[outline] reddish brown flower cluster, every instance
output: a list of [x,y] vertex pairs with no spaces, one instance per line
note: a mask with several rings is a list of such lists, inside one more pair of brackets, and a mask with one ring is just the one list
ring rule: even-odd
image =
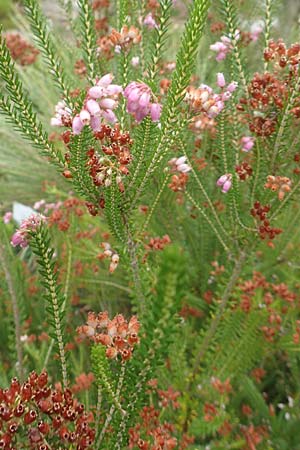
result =
[[113,29],[109,37],[114,47],[118,46],[118,48],[124,50],[128,51],[132,46],[134,44],[139,44],[141,40],[141,35],[140,30],[132,25],[129,27],[126,25],[124,25],[119,32],[117,30]]
[[221,274],[225,272],[225,268],[224,265],[219,265],[218,261],[213,261],[212,260],[211,265],[214,269],[210,271],[210,275],[212,275],[214,277],[220,276]]
[[56,205],[59,207],[53,209],[49,217],[48,222],[49,226],[53,226],[56,225],[60,231],[65,231],[69,230],[71,217],[73,215],[80,217],[84,215],[84,202],[74,197],[73,197],[66,200],[61,204]]
[[226,24],[224,22],[218,21],[216,22],[212,22],[210,26],[210,31],[213,33],[219,33],[226,29]]
[[103,253],[101,253],[96,257],[101,260],[107,258],[111,259],[110,260],[110,264],[109,269],[110,273],[113,273],[116,269],[118,265],[119,261],[119,255],[111,248],[110,244],[106,242],[102,242],[100,246],[104,249]]
[[[269,342],[273,342],[276,337],[281,333],[281,325],[285,315],[289,312],[290,308],[294,308],[296,305],[296,294],[290,291],[287,285],[283,283],[278,284],[270,283],[258,272],[254,272],[252,279],[246,281],[239,286],[241,302],[240,301],[240,306],[243,311],[247,313],[254,307],[259,308],[263,306],[263,309],[267,311],[267,318],[266,325],[260,327],[265,339]],[[263,377],[265,373],[262,369],[258,369],[254,372],[253,370],[253,375],[259,383],[261,377]],[[259,291],[262,298],[261,302],[258,306],[255,297],[258,291]],[[284,301],[283,305],[279,300]]]
[[109,37],[109,36],[104,35],[106,36],[101,36],[101,37],[97,39],[97,50],[100,56],[106,59],[107,60],[111,60],[109,59],[113,58],[114,54],[112,43]]
[[214,376],[211,380],[212,387],[218,392],[222,395],[226,393],[228,394],[229,393],[232,391],[232,387],[230,381],[230,379],[228,378],[223,382],[219,379],[215,377]]
[[92,8],[94,11],[98,9],[104,8],[108,8],[110,5],[110,0],[93,0],[92,7]]
[[297,167],[295,169],[294,167],[293,173],[297,175],[299,175],[300,173],[300,169],[299,165],[300,161],[300,153],[296,153],[293,158],[295,163],[296,163]]
[[95,138],[101,143],[101,150],[105,156],[102,156],[97,150],[93,148],[88,151],[87,154],[89,158],[87,165],[89,167],[89,171],[95,185],[108,187],[110,186],[114,178],[121,192],[124,192],[124,185],[122,181],[122,177],[129,174],[128,165],[131,161],[132,157],[130,152],[130,148],[133,142],[128,132],[121,133],[119,125],[115,125],[112,129],[109,125],[102,125],[99,131],[94,133]]
[[140,413],[141,422],[129,430],[129,449],[152,450],[157,450],[161,449],[166,450],[172,450],[176,448],[183,450],[187,448],[195,440],[187,435],[183,435],[179,443],[178,439],[174,436],[175,432],[175,426],[169,422],[160,423],[160,411],[153,406],[145,406]]
[[204,316],[204,315],[203,311],[197,308],[191,306],[185,303],[182,307],[179,313],[180,316],[186,319],[189,317],[193,317],[200,318]]
[[164,235],[162,238],[158,237],[150,238],[148,243],[144,245],[146,251],[142,259],[143,264],[147,259],[149,255],[150,251],[162,251],[165,247],[171,243],[171,239],[168,235]]
[[145,245],[145,249],[150,251],[157,250],[162,250],[168,245],[171,243],[171,240],[169,236],[168,235],[164,235],[162,238],[158,237],[150,238],[149,243]]
[[200,172],[200,171],[205,169],[208,164],[205,159],[204,157],[198,157],[195,155],[193,155],[192,158],[194,164],[196,169]]
[[202,137],[204,131],[207,131],[211,137],[215,137],[216,133],[216,123],[215,119],[211,118],[210,118],[205,114],[201,114],[193,117],[190,124],[189,125],[189,129],[190,129],[195,133],[197,133],[198,137],[198,139],[195,144],[199,148],[201,147]]
[[108,32],[109,28],[108,18],[106,17],[101,18],[95,19],[95,28],[97,32],[101,32],[106,33]]
[[265,188],[270,189],[273,191],[278,191],[278,198],[280,201],[284,199],[285,194],[291,191],[291,181],[288,177],[276,176],[269,175],[267,178],[267,182],[264,186]]
[[218,414],[218,410],[214,404],[206,402],[203,407],[204,421],[208,422],[212,422]]
[[253,173],[253,169],[252,168],[248,162],[245,161],[235,167],[235,171],[238,175],[240,180],[243,181],[247,180],[252,174]]
[[186,173],[180,173],[172,175],[171,179],[171,183],[168,184],[168,187],[175,192],[177,192],[184,191],[189,178],[189,175]]
[[249,128],[251,132],[259,136],[269,136],[275,132],[277,123],[277,111],[283,108],[286,99],[288,95],[288,90],[286,82],[276,78],[272,73],[267,72],[263,74],[256,73],[248,86],[249,100],[245,98],[241,98],[238,108],[239,110],[244,111],[245,105],[253,111],[250,118],[249,124]]
[[[0,448],[7,450],[15,449],[18,442],[18,435],[22,440],[22,448],[27,448],[35,450],[50,450],[54,448],[83,450],[92,448],[95,436],[94,430],[88,425],[94,418],[84,412],[84,405],[79,403],[73,396],[69,388],[64,391],[51,388],[48,384],[48,375],[43,371],[39,376],[36,372],[32,372],[26,381],[22,384],[14,377],[9,388],[4,390],[0,388]],[[26,435],[28,441],[25,443]]]
[[297,320],[296,323],[296,327],[295,331],[293,335],[293,341],[295,344],[299,344],[300,342],[300,320]]
[[290,70],[294,72],[298,72],[298,67],[300,56],[300,44],[298,43],[292,44],[290,48],[287,48],[285,44],[282,39],[277,40],[279,41],[270,40],[267,47],[264,52],[264,59],[267,61],[272,61],[277,67],[284,68],[288,66]]
[[23,66],[32,64],[36,61],[39,51],[25,40],[17,33],[7,33],[5,37],[6,44],[10,52],[13,59],[17,62]]
[[266,374],[266,371],[262,368],[258,367],[256,368],[255,368],[251,371],[251,375],[255,380],[257,383],[261,383],[262,382],[262,378],[264,378]]
[[148,0],[147,3],[147,9],[152,10],[150,11],[155,12],[158,8],[159,10],[160,5],[158,1],[156,0]]
[[276,129],[277,120],[276,117],[266,117],[268,118],[260,117],[255,117],[251,119],[251,122],[249,122],[249,127],[250,131],[259,136],[267,137],[274,133]]
[[258,445],[264,441],[268,436],[268,432],[266,427],[264,426],[256,426],[256,427],[252,424],[250,425],[242,428],[242,432],[246,441],[246,447],[243,448],[246,450],[256,450]]
[[174,390],[170,385],[167,390],[163,390],[159,389],[157,391],[159,398],[159,402],[162,407],[166,407],[169,405],[171,405],[173,409],[177,409],[180,405],[177,399],[180,395],[180,391],[174,391]]
[[101,312],[97,315],[90,311],[86,324],[77,328],[77,332],[82,338],[89,337],[93,342],[103,344],[106,348],[106,356],[111,359],[116,358],[120,356],[122,361],[126,361],[131,358],[135,345],[139,343],[138,333],[140,326],[136,316],[132,316],[128,323],[120,313],[110,320],[107,312]]
[[[134,44],[139,44],[141,40],[141,34],[139,29],[132,25],[129,27],[125,24],[120,31],[113,29],[109,35],[105,35],[101,36],[97,39],[97,49],[100,56],[108,60],[114,57],[115,52],[119,53],[122,51],[128,52]],[[96,21],[96,27],[98,31],[102,31],[107,32],[108,26],[107,19],[103,18]]]
[[256,73],[253,78],[248,88],[248,91],[250,95],[250,105],[253,109],[262,111],[266,111],[270,109],[270,106],[274,105],[280,109],[282,109],[284,105],[284,102],[287,96],[287,91],[286,84],[275,77],[273,74],[267,72],[263,74]]
[[87,73],[87,69],[85,63],[83,59],[80,59],[75,62],[74,69],[75,74],[79,75],[79,77],[84,77]]
[[270,206],[266,205],[264,206],[259,203],[261,202],[256,201],[253,207],[250,212],[251,212],[251,214],[260,224],[258,227],[258,231],[261,239],[263,240],[267,238],[272,240],[273,239],[283,231],[283,230],[279,228],[275,228],[270,226],[270,222],[267,218],[267,215],[270,210]]
[[90,388],[95,379],[95,378],[92,372],[88,373],[89,374],[83,373],[81,374],[75,378],[75,384],[73,385],[71,389],[73,393],[85,391],[88,391]]

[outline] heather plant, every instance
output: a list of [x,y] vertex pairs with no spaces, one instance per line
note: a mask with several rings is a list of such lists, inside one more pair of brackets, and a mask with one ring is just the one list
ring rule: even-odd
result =
[[[67,27],[59,26],[59,38],[36,0],[24,0],[15,16],[20,24],[18,33],[2,31],[0,42],[1,113],[3,218],[0,224],[0,287],[2,322],[1,332],[0,449],[131,449],[154,450],[191,449],[298,450],[299,446],[299,351],[300,329],[297,256],[299,207],[299,122],[300,118],[299,71],[300,46],[290,29],[290,36],[279,36],[281,18],[279,1],[253,1],[255,16],[243,2],[230,0],[181,2],[175,1],[84,0],[57,2]],[[27,203],[20,214],[18,200]]]

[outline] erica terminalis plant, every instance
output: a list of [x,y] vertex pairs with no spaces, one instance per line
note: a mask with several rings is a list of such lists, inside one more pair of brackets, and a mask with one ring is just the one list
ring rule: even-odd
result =
[[[22,340],[22,321],[5,250],[0,259],[13,311],[19,376],[1,396],[0,417],[4,421],[2,446],[12,449],[15,442],[12,436],[18,429],[34,448],[77,448],[116,449],[201,448],[206,445],[257,450],[278,442],[278,425],[282,418],[276,406],[295,394],[298,376],[296,346],[300,337],[296,294],[276,279],[284,275],[292,282],[291,268],[295,262],[284,266],[297,242],[299,170],[299,44],[272,39],[274,7],[270,0],[261,5],[264,28],[251,30],[240,13],[241,5],[236,1],[222,0],[213,3],[203,0],[190,2],[175,60],[168,60],[173,31],[173,17],[181,12],[173,1],[79,1],[73,11],[71,2],[58,2],[72,20],[73,48],[59,48],[37,0],[24,0],[23,4],[39,53],[39,64],[50,74],[46,82],[56,84],[56,99],[49,99],[48,124],[39,123],[37,99],[33,104],[24,81],[26,77],[6,46],[7,38],[3,35],[0,42],[1,112],[20,133],[55,166],[66,187],[65,193],[52,186],[47,193],[64,200],[60,206],[56,203],[40,214],[27,216],[10,240],[30,273],[38,270],[48,311],[51,336],[44,365],[48,366],[50,355],[58,355],[60,370],[59,381],[44,372],[27,376],[26,353],[35,354]],[[279,359],[282,365],[281,374],[292,373],[288,387],[274,395],[274,380],[259,386],[264,372],[273,371]],[[124,294],[118,305],[123,314],[117,314],[110,293],[118,290]],[[152,391],[157,376],[165,386],[172,381],[166,394]],[[171,399],[178,415],[164,407],[166,398]],[[102,286],[111,286],[108,298],[103,300]],[[103,267],[107,267],[112,281],[103,277]],[[66,330],[66,310],[73,319]],[[48,386],[48,375],[51,382],[60,381],[62,386]],[[69,392],[79,390],[79,401]],[[86,373],[79,375],[79,367],[86,366]],[[246,59],[255,50],[257,57]],[[33,208],[47,204],[40,201]]]

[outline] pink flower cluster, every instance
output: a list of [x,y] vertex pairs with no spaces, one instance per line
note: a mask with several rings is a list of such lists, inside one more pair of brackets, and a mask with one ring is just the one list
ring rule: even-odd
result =
[[137,122],[141,122],[149,113],[153,122],[157,122],[159,120],[161,112],[161,104],[157,102],[153,102],[152,100],[154,96],[149,86],[144,83],[140,82],[132,82],[124,89],[124,95],[127,100],[127,111],[132,114]]
[[241,138],[241,141],[242,151],[247,152],[249,152],[252,148],[254,145],[254,139],[253,137],[245,136]]
[[58,203],[45,203],[47,202],[43,199],[40,200],[34,203],[33,208],[35,210],[43,210],[44,215],[45,214],[48,214],[50,211],[57,210],[63,205],[63,202],[61,201],[56,202]]
[[[226,36],[222,36],[219,41],[211,45],[210,44],[210,49],[215,52],[217,53],[216,60],[217,62],[221,61],[225,59],[228,52],[229,53],[232,49],[232,39]],[[235,40],[238,40],[240,36],[240,31],[236,30],[234,37]]]
[[182,156],[178,158],[172,158],[172,159],[168,161],[168,164],[171,166],[171,170],[175,172],[187,173],[188,172],[192,169],[191,168],[186,162],[186,156]]
[[156,22],[154,18],[153,17],[152,13],[149,13],[145,18],[143,21],[143,25],[147,26],[149,30],[150,29],[153,29],[158,27]]
[[72,125],[73,132],[75,135],[80,134],[85,125],[90,125],[93,131],[100,131],[101,119],[103,118],[109,122],[114,123],[118,120],[117,119],[113,110],[118,106],[117,97],[122,91],[122,87],[118,85],[112,84],[113,77],[111,74],[107,74],[95,83],[97,84],[90,88],[84,102],[84,106],[80,113],[73,118]]
[[55,116],[51,118],[50,122],[52,126],[57,126],[61,127],[64,126],[68,127],[71,125],[72,119],[72,113],[71,109],[67,107],[65,101],[59,101],[55,107]]
[[222,188],[222,192],[225,193],[227,193],[231,187],[232,185],[232,174],[228,173],[221,176],[217,181],[217,186]]
[[237,82],[232,82],[226,86],[225,76],[221,73],[217,73],[217,84],[222,90],[220,94],[216,94],[210,86],[203,84],[201,84],[199,88],[189,87],[186,96],[186,100],[192,107],[192,108],[198,112],[204,112],[211,119],[216,117],[224,108],[225,102],[229,100],[237,87]]
[[46,217],[40,214],[31,214],[27,219],[23,220],[21,224],[19,229],[14,233],[11,240],[11,245],[12,243],[13,247],[19,246],[22,248],[26,248],[28,245],[28,240],[30,232],[34,231],[38,228],[39,228],[41,224],[46,222]]
[[122,314],[118,314],[110,321],[107,311],[101,312],[97,315],[93,312],[88,313],[88,319],[86,324],[77,328],[77,333],[82,337],[88,337],[96,343],[100,343],[106,347],[106,356],[111,359],[116,358],[119,354],[123,362],[131,358],[134,346],[139,343],[138,333],[140,325],[136,316],[132,316],[128,323]]
[[104,250],[104,252],[103,253],[99,255],[99,259],[102,259],[109,258],[110,260],[109,272],[112,273],[115,271],[119,263],[119,258],[120,260],[119,254],[114,251],[111,247],[109,243],[105,242],[103,242],[102,241],[101,246]]
[[5,213],[3,217],[3,221],[5,225],[6,224],[10,223],[13,218],[13,213],[8,211],[8,212]]

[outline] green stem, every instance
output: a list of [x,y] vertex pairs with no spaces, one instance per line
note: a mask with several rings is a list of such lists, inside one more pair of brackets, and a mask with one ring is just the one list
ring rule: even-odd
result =
[[216,235],[216,236],[226,252],[228,255],[230,252],[229,248],[226,244],[218,231],[215,226],[207,215],[204,210],[196,201],[189,192],[188,190],[185,190],[185,194],[190,201],[195,207],[203,216],[210,226]]
[[62,373],[63,385],[66,389],[68,385],[68,378],[67,369],[66,356],[64,348],[63,333],[63,328],[61,323],[60,314],[59,302],[57,294],[57,289],[56,280],[52,269],[51,262],[49,256],[49,250],[45,244],[42,235],[39,231],[33,235],[36,243],[39,254],[42,260],[43,270],[43,274],[46,280],[49,292],[48,293],[51,300],[53,313],[54,326],[55,330],[56,340],[58,347]]
[[0,245],[0,262],[3,268],[6,281],[11,300],[12,307],[14,320],[15,332],[15,340],[17,356],[17,362],[16,367],[20,381],[22,381],[24,376],[23,359],[23,351],[21,339],[21,333],[20,314],[16,292],[14,288],[14,284],[12,279],[11,274],[7,266],[5,258],[5,249],[4,245]]

